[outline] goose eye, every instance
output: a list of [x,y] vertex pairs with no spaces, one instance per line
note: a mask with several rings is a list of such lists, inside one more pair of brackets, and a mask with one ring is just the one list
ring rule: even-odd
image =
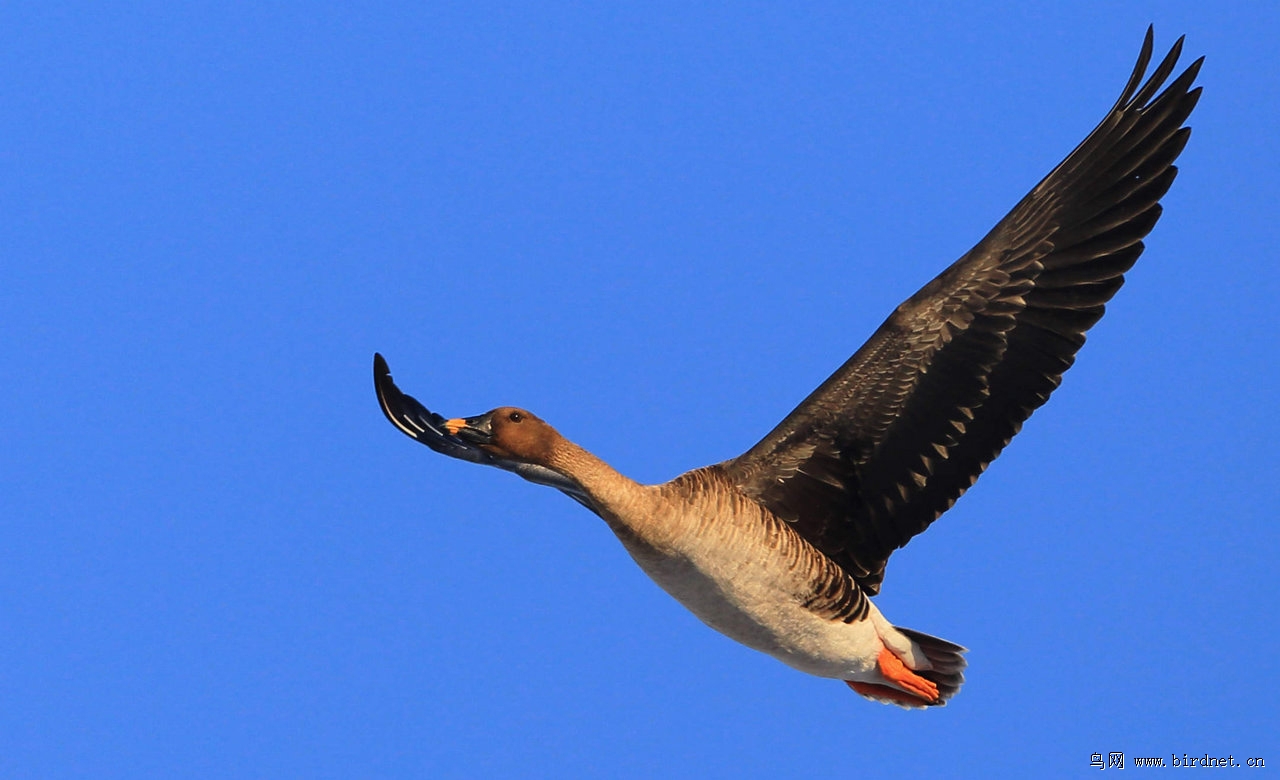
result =
[[524,417],[520,412],[511,412],[508,416],[509,421],[513,423],[519,423],[523,421]]

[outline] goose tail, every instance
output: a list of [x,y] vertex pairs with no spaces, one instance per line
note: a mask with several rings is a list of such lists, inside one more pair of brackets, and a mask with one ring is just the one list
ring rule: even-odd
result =
[[922,649],[932,668],[924,670],[915,670],[917,674],[938,686],[938,699],[935,704],[941,705],[958,693],[964,682],[963,670],[968,666],[963,655],[968,649],[943,639],[911,629],[896,626],[894,627]]

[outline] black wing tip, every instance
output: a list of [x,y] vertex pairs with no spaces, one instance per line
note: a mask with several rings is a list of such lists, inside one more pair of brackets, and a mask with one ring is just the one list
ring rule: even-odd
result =
[[375,352],[373,366],[375,389],[386,412],[386,398],[388,390],[399,394],[392,380],[388,363],[380,353]]
[[387,362],[380,353],[374,352],[374,383],[379,405],[385,416],[394,426],[413,438],[418,439],[419,434],[403,422],[399,417],[407,417],[411,411],[407,406],[409,397],[399,390],[392,379]]
[[[539,481],[511,465],[499,461],[485,451],[448,434],[445,417],[433,412],[412,396],[400,390],[393,381],[387,362],[380,353],[375,352],[373,363],[375,388],[379,406],[387,420],[405,435],[435,451],[454,458],[487,465],[494,465],[519,472],[527,479]],[[554,485],[569,493],[570,491],[560,484]],[[576,499],[585,503],[584,498],[574,495]]]
[[[1147,77],[1147,70],[1152,56],[1154,43],[1154,25],[1148,25],[1141,52],[1131,76],[1113,110],[1124,110],[1130,108],[1143,109],[1157,100],[1156,94],[1174,71],[1183,51],[1186,35],[1179,36],[1164,57]],[[1185,92],[1198,74],[1206,57],[1202,55],[1189,65],[1174,81],[1181,87],[1175,91]],[[1172,90],[1172,87],[1160,95],[1161,99]]]
[[[1199,73],[1206,59],[1203,54],[1189,65],[1180,78],[1185,78],[1190,82],[1195,80]],[[1198,87],[1197,86],[1196,91],[1202,88]]]

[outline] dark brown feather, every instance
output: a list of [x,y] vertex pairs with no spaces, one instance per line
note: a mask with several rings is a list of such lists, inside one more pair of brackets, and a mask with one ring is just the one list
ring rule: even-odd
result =
[[740,489],[784,519],[873,594],[879,590],[888,557],[950,508],[1058,385],[1086,336],[1142,251],[1142,241],[1161,216],[1159,202],[1177,174],[1173,163],[1190,137],[1184,124],[1201,92],[1191,87],[1203,59],[1196,61],[1156,97],[1173,70],[1183,45],[1180,38],[1144,85],[1143,78],[1152,53],[1152,30],[1148,31],[1139,60],[1119,100],[1095,130],[968,253],[896,309],[871,339],[756,446],[723,466]]

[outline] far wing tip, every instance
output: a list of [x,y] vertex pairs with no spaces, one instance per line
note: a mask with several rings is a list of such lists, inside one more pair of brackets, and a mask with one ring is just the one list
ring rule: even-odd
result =
[[380,353],[374,352],[374,384],[380,407],[388,420],[397,428],[410,437],[420,441],[424,441],[423,435],[432,430],[429,424],[431,413],[423,407],[416,400],[400,391],[392,379],[387,362]]
[[404,434],[436,451],[449,456],[473,462],[488,464],[493,462],[492,457],[478,448],[448,435],[444,427],[444,417],[428,409],[413,397],[401,391],[393,380],[386,361],[379,352],[374,354],[374,384],[380,408],[389,422]]

